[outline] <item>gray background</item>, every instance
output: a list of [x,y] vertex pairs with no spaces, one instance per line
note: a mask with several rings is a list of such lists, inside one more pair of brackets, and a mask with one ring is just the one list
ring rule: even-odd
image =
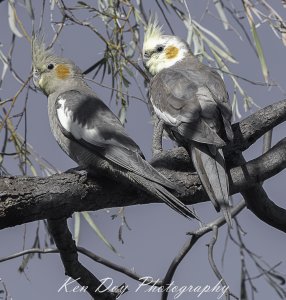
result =
[[[186,240],[185,233],[197,227],[196,223],[185,220],[164,205],[143,205],[126,208],[127,221],[132,230],[124,229],[124,245],[118,241],[119,218],[112,220],[111,215],[117,212],[117,209],[99,211],[92,214],[96,223],[123,257],[113,254],[96,236],[83,219],[81,229],[80,244],[99,255],[125,266],[134,269],[143,276],[163,277],[171,261]],[[66,279],[59,255],[55,254],[45,254],[40,260],[36,257],[30,262],[24,274],[19,274],[17,269],[21,262],[21,258],[16,259],[0,264],[0,277],[5,283],[12,298],[16,300],[29,299],[90,299],[89,294],[63,293],[56,292]],[[63,171],[76,165],[58,148],[50,132],[47,115],[47,101],[42,93],[31,93],[28,102],[28,142],[32,144],[34,149],[59,169]],[[286,248],[285,235],[260,221],[251,212],[244,210],[239,216],[240,223],[247,234],[244,238],[247,245],[272,265],[283,261],[279,271],[285,274],[285,252]],[[59,54],[62,45],[64,55],[75,61],[84,70],[100,58],[100,54],[104,49],[103,45],[90,31],[74,26],[69,26],[64,29],[56,49]],[[180,265],[174,278],[176,285],[214,285],[218,282],[208,264],[206,243],[210,241],[211,235],[206,235],[197,244]],[[211,29],[223,39],[240,63],[231,67],[233,72],[258,81],[262,81],[259,63],[253,52],[232,33],[224,31],[220,23],[214,18],[207,16],[202,21],[203,25]],[[145,104],[136,100],[131,100],[128,112],[126,129],[132,138],[137,142],[148,159],[151,157],[151,145],[152,127],[148,110]],[[272,33],[267,25],[263,25],[259,30],[272,78],[285,87],[285,48]],[[239,249],[229,242],[223,268],[220,261],[225,240],[225,228],[219,232],[219,239],[215,247],[215,258],[234,294],[239,295],[240,283],[240,264]],[[29,224],[0,231],[0,257],[23,250],[24,231],[26,236],[25,248],[31,248],[37,224]],[[80,254],[80,261],[92,271],[98,278],[113,277],[115,286],[126,282],[129,286],[130,292],[120,299],[161,299],[158,293],[133,293],[139,284],[127,277],[95,263]],[[284,97],[283,93],[277,88],[268,89],[264,87],[254,86],[241,82],[243,87],[261,108]],[[29,74],[31,63],[30,47],[26,40],[22,39],[16,42],[14,65],[24,79]],[[286,175],[284,171],[264,184],[270,198],[278,204],[285,207],[285,190],[284,186]],[[2,50],[7,52],[11,36],[8,26],[7,15],[7,0],[0,4],[0,41],[4,46]],[[264,280],[257,280],[256,285],[259,292],[257,299],[279,299]],[[0,92],[3,98],[13,95],[20,86],[8,74]],[[210,202],[196,205],[196,209],[205,221],[211,220],[217,216]],[[189,1],[192,17],[199,21],[208,1]],[[260,140],[246,152],[247,160],[256,157],[261,151],[262,145]],[[186,29],[173,17],[169,17],[177,35],[186,38]],[[277,127],[274,132],[273,144],[285,136],[285,125]],[[101,98],[109,104],[109,91],[94,86]],[[52,35],[50,28],[48,11],[46,11],[45,26],[48,42]],[[17,99],[17,107],[20,111],[24,104],[24,95]],[[196,299],[196,294],[183,294],[179,299]],[[24,10],[18,7],[19,16],[24,20],[28,18]],[[201,295],[200,299],[217,299],[215,294]],[[16,163],[11,160],[10,170],[17,172]],[[110,105],[114,112],[119,112],[113,100]],[[252,275],[258,275],[257,269],[251,265]],[[233,89],[226,77],[226,83],[231,94]],[[39,13],[40,2],[33,1]],[[138,91],[131,87],[130,93],[137,95]],[[149,7],[155,7],[153,1],[148,1]],[[257,110],[254,106],[251,112],[242,114],[245,116]],[[43,236],[45,232],[41,223],[40,232]],[[102,27],[100,20],[97,25]],[[286,11],[280,11],[284,16]],[[28,21],[26,28],[30,29]],[[210,8],[215,12],[211,3]],[[164,30],[169,31],[166,25]],[[241,198],[237,196],[236,201]]]

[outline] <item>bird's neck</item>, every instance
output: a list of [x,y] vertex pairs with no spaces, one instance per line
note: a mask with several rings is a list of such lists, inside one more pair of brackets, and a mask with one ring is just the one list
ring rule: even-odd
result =
[[185,49],[187,50],[181,50],[182,52],[176,58],[163,60],[151,62],[147,67],[148,67],[150,72],[153,76],[157,74],[164,69],[171,68],[169,67],[174,67],[180,64],[184,64],[185,61],[192,60],[197,60],[189,50]]
[[82,88],[88,88],[89,90],[89,87],[83,78],[73,77],[75,78],[71,77],[67,80],[61,80],[60,84],[57,85],[56,88],[52,87],[51,88],[48,92],[48,89],[45,94],[48,96],[49,96],[56,93],[56,94],[60,94],[66,91],[73,90],[73,89],[76,90]]

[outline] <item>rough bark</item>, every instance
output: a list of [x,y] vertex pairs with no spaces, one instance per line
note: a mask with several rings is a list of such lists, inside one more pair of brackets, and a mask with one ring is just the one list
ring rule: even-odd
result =
[[[112,207],[154,203],[154,199],[145,194],[128,187],[128,190],[123,185],[106,178],[88,178],[86,174],[64,173],[45,178],[33,177],[14,177],[8,176],[0,178],[0,229],[42,219],[69,217],[74,211],[95,210]],[[285,168],[286,154],[286,143],[284,139],[262,156],[245,164],[235,160],[236,154],[246,149],[266,132],[286,119],[286,99],[261,110],[239,123],[234,124],[235,140],[225,149],[226,157],[230,168],[230,186],[232,194],[243,191],[273,176]],[[151,164],[173,181],[185,187],[184,193],[177,195],[185,204],[197,203],[208,200],[197,176],[193,171],[191,163],[187,153],[183,148],[178,148],[163,153],[153,159]],[[286,221],[285,211],[281,209],[282,215]],[[248,204],[249,209],[258,206]],[[258,203],[259,199],[255,198],[251,200]],[[276,216],[270,215],[269,220]]]

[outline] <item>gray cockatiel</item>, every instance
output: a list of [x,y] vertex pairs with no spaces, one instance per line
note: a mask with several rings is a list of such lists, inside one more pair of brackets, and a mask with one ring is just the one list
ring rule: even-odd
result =
[[196,170],[209,197],[217,211],[222,210],[227,222],[231,227],[231,221],[228,178],[225,169],[225,163],[222,148],[229,141],[233,140],[233,132],[230,124],[232,113],[227,92],[223,81],[217,72],[198,61],[191,52],[186,42],[176,36],[164,35],[156,19],[148,24],[144,39],[143,54],[146,66],[153,76],[150,83],[150,99],[157,117],[162,121],[169,136],[180,144],[185,146],[189,152]]
[[52,133],[63,151],[81,166],[112,178],[130,183],[136,187],[147,192],[152,196],[163,201],[176,211],[187,217],[197,218],[193,211],[186,206],[166,189],[175,190],[176,186],[152,167],[149,163],[145,161],[138,145],[128,136],[119,120],[97,96],[85,82],[79,68],[72,61],[54,55],[52,51],[47,51],[41,39],[33,39],[32,49],[33,69],[33,79],[36,86],[41,89],[48,98],[48,112]]

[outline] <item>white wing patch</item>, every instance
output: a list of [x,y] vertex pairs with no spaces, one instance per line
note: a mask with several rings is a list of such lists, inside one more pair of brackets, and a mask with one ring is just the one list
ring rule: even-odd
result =
[[58,118],[63,128],[68,132],[72,134],[74,138],[78,140],[82,139],[92,144],[94,140],[97,140],[96,137],[99,133],[97,129],[95,128],[87,128],[86,126],[82,126],[76,119],[76,117],[74,121],[74,116],[73,112],[68,109],[65,105],[66,100],[63,97],[59,98],[58,103],[61,105],[59,106],[61,107],[57,108],[57,112]]

